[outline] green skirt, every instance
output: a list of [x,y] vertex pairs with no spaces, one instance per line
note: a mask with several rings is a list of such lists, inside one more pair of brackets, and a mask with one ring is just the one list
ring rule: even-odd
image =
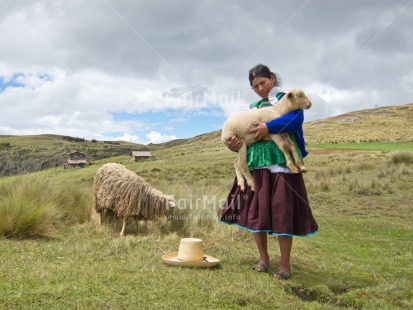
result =
[[[250,170],[266,166],[273,165],[278,165],[286,168],[286,161],[284,155],[280,149],[276,145],[273,141],[259,141],[249,146],[247,151],[248,157],[248,166]],[[297,150],[298,154],[303,162],[303,158],[301,152],[298,146],[296,137],[294,133],[289,133],[290,138],[294,143]],[[292,153],[291,156],[293,158]]]

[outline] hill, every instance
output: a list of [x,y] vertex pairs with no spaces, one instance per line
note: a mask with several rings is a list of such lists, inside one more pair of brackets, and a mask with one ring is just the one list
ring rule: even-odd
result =
[[356,111],[304,124],[305,139],[308,144],[332,143],[359,142],[388,141],[412,141],[413,133],[413,104],[405,104],[407,105],[381,107],[379,108]]
[[[317,145],[331,143],[366,142],[378,142],[413,141],[413,104],[392,106],[356,111],[312,122],[304,123],[303,127],[305,135],[305,139],[310,149]],[[171,148],[164,148],[155,152],[157,156],[166,156],[171,157],[180,155],[199,154],[206,152],[227,152],[220,139],[221,131],[215,131],[209,133],[197,136],[184,141],[180,140],[178,144],[171,144]]]
[[[144,145],[120,141],[89,141],[82,139],[49,134],[28,136],[0,136],[0,176],[11,176],[61,166],[67,161],[67,152],[75,150],[87,153],[88,162],[121,155],[127,155],[133,150],[143,150],[156,151],[156,156],[165,157],[170,157],[194,154],[198,156],[207,149],[211,152],[227,151],[220,141],[220,131],[216,131],[185,139],[179,139],[160,144],[152,144]],[[413,104],[383,107],[372,109],[356,111],[304,124],[305,139],[309,147],[318,144],[334,143],[392,141],[412,141],[413,133]]]
[[46,134],[41,135],[17,136],[6,135],[0,136],[0,176],[8,176],[22,174],[62,166],[67,160],[67,153],[74,150],[87,153],[88,162],[101,159],[122,155],[127,155],[133,150],[147,150],[152,151],[164,147],[160,145],[144,145],[121,141],[88,141],[84,139],[58,135]]

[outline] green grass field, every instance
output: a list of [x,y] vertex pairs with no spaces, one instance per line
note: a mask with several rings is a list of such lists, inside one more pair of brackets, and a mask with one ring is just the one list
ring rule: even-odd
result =
[[[295,238],[292,255],[292,279],[283,282],[272,278],[270,274],[256,273],[249,268],[257,260],[258,255],[252,234],[238,228],[222,224],[218,220],[218,214],[232,184],[234,173],[232,164],[235,154],[201,136],[187,145],[155,151],[156,159],[133,164],[126,156],[99,161],[82,169],[51,169],[30,175],[0,179],[0,307],[6,309],[175,309],[214,308],[221,309],[334,309],[338,308],[361,309],[408,309],[413,307],[413,263],[412,250],[413,214],[413,165],[411,152],[342,150],[332,153],[314,153],[305,160],[310,171],[304,175],[313,212],[320,227],[319,234],[305,238]],[[136,172],[153,186],[167,194],[174,194],[179,206],[174,221],[140,222],[137,235],[132,220],[126,238],[119,238],[121,222],[114,220],[101,227],[93,222],[92,181],[96,171],[104,162],[119,162]],[[221,260],[220,267],[211,269],[193,269],[167,266],[162,263],[161,257],[164,253],[177,251],[182,237],[198,237],[204,240],[205,252]],[[273,271],[279,254],[276,238],[270,238],[269,243]]]
[[408,150],[413,151],[413,141],[407,141],[403,142],[371,142],[349,143],[332,143],[318,144],[310,145],[310,147],[325,149],[342,149],[365,150],[384,150],[388,151],[403,150]]

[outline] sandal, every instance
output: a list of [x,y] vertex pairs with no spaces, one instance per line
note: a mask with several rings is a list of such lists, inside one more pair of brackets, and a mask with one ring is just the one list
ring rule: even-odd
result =
[[269,268],[270,267],[263,264],[264,263],[259,262],[259,263],[252,265],[252,269],[257,272],[267,272]]
[[276,270],[272,273],[272,276],[278,279],[283,280],[287,280],[291,277],[290,272],[282,272],[278,269]]

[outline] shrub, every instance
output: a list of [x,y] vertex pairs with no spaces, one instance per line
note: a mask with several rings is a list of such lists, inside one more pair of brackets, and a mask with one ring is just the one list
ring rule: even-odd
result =
[[373,179],[368,183],[360,183],[357,179],[352,181],[349,185],[349,190],[356,193],[356,194],[368,196],[373,195],[378,196],[382,195],[383,191],[387,189],[389,189],[389,183],[387,182],[383,182],[377,179]]
[[5,143],[0,143],[0,150],[7,150],[11,148],[11,144],[7,142]]
[[413,153],[411,152],[400,152],[393,154],[391,157],[391,163],[396,164],[403,164],[401,163],[408,164],[413,164]]
[[2,194],[0,200],[0,217],[2,220],[0,223],[0,235],[8,237],[15,237],[19,238],[26,237],[54,237],[56,234],[56,226],[59,221],[59,213],[57,209],[57,203],[48,199],[48,190],[43,184],[35,182],[19,181],[15,181],[2,186],[0,191]]
[[21,177],[13,181],[5,183],[0,186],[0,236],[11,238],[44,237],[56,237],[58,234],[58,230],[63,224],[82,223],[90,219],[92,208],[91,196],[74,185],[56,186],[42,179],[38,178]]
[[324,192],[328,191],[330,189],[330,185],[328,180],[326,181],[327,180],[322,180],[319,185],[320,185],[320,190]]

